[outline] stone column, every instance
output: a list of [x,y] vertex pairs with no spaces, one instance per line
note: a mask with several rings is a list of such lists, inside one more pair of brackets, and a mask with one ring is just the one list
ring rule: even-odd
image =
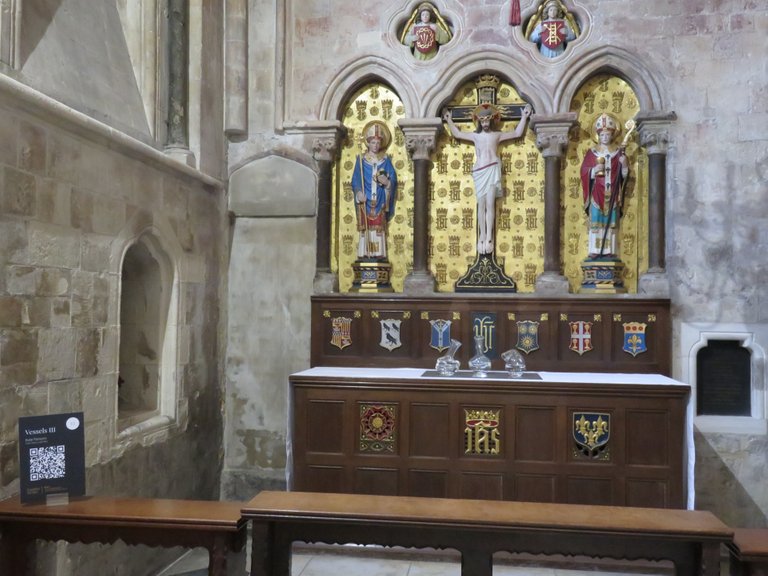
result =
[[189,35],[188,30],[189,17],[188,2],[184,0],[168,0],[168,98],[167,137],[165,149],[166,154],[190,166],[195,166],[194,154],[189,150],[188,139],[188,64]]
[[413,268],[404,281],[404,294],[427,295],[436,292],[436,281],[427,267],[429,191],[429,183],[432,164],[430,157],[435,148],[438,135],[443,128],[442,121],[438,118],[427,118],[423,119],[402,119],[397,122],[404,134],[406,147],[412,159],[414,168],[414,213],[413,236]]
[[562,273],[562,264],[560,256],[561,244],[561,218],[560,209],[562,160],[568,146],[570,129],[576,124],[577,116],[574,112],[543,117],[537,115],[532,118],[531,125],[536,134],[536,145],[544,157],[545,163],[545,226],[544,271],[536,278],[535,290],[536,294],[548,294],[555,295],[569,293],[569,284],[567,279]]
[[225,8],[226,14],[225,61],[225,98],[224,123],[225,132],[229,137],[247,134],[248,75],[247,58],[248,39],[247,0],[226,0]]
[[641,145],[646,149],[649,161],[648,190],[649,219],[648,234],[648,271],[639,278],[638,293],[658,297],[669,297],[670,288],[665,266],[665,214],[666,192],[666,157],[669,139],[669,126],[676,118],[676,113],[654,112],[639,113],[637,118]]
[[331,220],[332,198],[332,169],[346,130],[340,122],[332,122],[325,126],[319,125],[311,129],[312,145],[313,156],[318,165],[318,198],[316,232],[316,272],[314,280],[314,292],[320,294],[338,292],[338,275],[331,273],[331,254],[330,250],[332,229]]

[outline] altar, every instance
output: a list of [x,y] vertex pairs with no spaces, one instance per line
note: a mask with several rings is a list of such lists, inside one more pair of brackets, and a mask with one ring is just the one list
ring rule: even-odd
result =
[[442,377],[432,370],[405,368],[367,368],[317,367],[290,375],[291,414],[291,468],[289,486],[292,490],[308,491],[593,504],[645,507],[691,508],[693,499],[693,433],[689,407],[690,387],[665,376],[654,374],[527,372],[519,379],[498,370],[484,378],[475,378],[470,371],[460,371],[454,376]]

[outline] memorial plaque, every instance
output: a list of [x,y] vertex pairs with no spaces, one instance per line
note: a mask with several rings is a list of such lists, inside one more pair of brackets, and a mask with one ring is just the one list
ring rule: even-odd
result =
[[750,398],[751,394],[751,355],[748,349],[742,347],[738,341],[730,340],[709,340],[707,347],[700,349],[697,355],[697,415],[751,416]]

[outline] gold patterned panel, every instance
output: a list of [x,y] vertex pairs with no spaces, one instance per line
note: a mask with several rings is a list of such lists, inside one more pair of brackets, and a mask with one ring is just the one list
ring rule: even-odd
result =
[[[498,151],[502,164],[504,196],[496,201],[496,257],[506,274],[515,280],[518,292],[534,292],[535,277],[543,271],[544,223],[544,162],[535,144],[535,136],[532,130],[528,130],[522,140],[503,143]],[[474,162],[474,144],[453,139],[446,129],[438,139],[431,176],[428,252],[428,265],[436,279],[439,292],[453,292],[455,283],[475,260],[476,250],[476,200],[471,170]],[[476,86],[474,78],[462,86],[447,106],[470,106],[476,104]],[[523,102],[515,88],[502,81],[498,90],[497,104],[518,104]],[[514,130],[518,120],[502,122],[498,128],[504,131]],[[457,125],[463,132],[475,129],[471,123],[462,123]]]
[[402,292],[404,278],[412,266],[413,242],[413,174],[412,163],[405,147],[404,136],[397,124],[398,120],[406,115],[401,99],[383,83],[373,83],[364,86],[352,95],[344,113],[343,122],[348,132],[334,170],[333,181],[334,194],[331,220],[333,224],[331,243],[332,271],[338,274],[340,292],[348,292],[352,286],[353,276],[352,265],[356,259],[358,238],[351,183],[356,155],[365,151],[361,136],[363,127],[372,120],[379,120],[386,124],[392,135],[392,141],[387,150],[396,169],[398,182],[395,214],[388,227],[388,259],[392,265],[391,282],[395,292]]
[[[562,232],[562,260],[565,274],[573,292],[578,292],[583,278],[581,263],[587,256],[587,219],[583,207],[583,199],[580,178],[580,166],[587,150],[594,145],[593,123],[599,114],[607,113],[617,118],[621,127],[621,132],[617,137],[617,143],[621,142],[626,132],[624,123],[635,116],[639,110],[639,104],[631,87],[622,79],[607,75],[598,75],[586,82],[575,96],[570,110],[578,114],[578,128],[573,131],[579,135],[572,139],[568,149],[563,177],[564,226]],[[619,254],[625,266],[623,277],[628,292],[636,294],[638,276],[647,269],[648,221],[648,200],[647,153],[638,144],[637,133],[629,140],[626,151],[630,165],[630,174],[626,189],[623,216],[620,226],[619,243]]]

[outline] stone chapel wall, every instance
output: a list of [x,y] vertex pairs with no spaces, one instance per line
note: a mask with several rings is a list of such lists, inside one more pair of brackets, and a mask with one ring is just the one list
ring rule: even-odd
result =
[[[86,491],[91,495],[216,499],[219,494],[222,435],[221,359],[224,343],[219,327],[224,315],[220,305],[228,237],[222,182],[218,180],[224,164],[221,83],[222,8],[215,3],[190,2],[191,137],[195,161],[206,173],[167,157],[147,126],[136,83],[114,5],[69,0],[25,4],[20,32],[22,51],[14,69],[0,64],[0,219],[0,499],[19,493],[17,417],[76,411],[85,413]],[[142,235],[151,237],[150,245],[160,251],[169,273],[161,290],[174,294],[173,326],[167,331],[176,341],[163,361],[175,399],[166,417],[122,431],[117,422],[121,270],[124,254]],[[119,545],[110,547],[52,546],[44,548],[37,567],[45,574],[102,574],[105,555],[125,574],[158,568],[170,555]],[[151,339],[144,354],[161,355]]]
[[[766,64],[768,13],[760,1],[748,0],[670,2],[655,0],[639,3],[629,0],[565,2],[579,17],[585,34],[569,46],[564,55],[547,62],[509,21],[509,2],[492,0],[481,3],[450,0],[432,2],[454,26],[454,38],[429,62],[418,62],[398,40],[399,27],[419,2],[286,1],[278,4],[257,0],[248,3],[248,47],[249,65],[247,134],[229,145],[231,171],[272,150],[297,157],[316,151],[338,121],[346,98],[368,80],[384,81],[397,92],[410,119],[435,118],[455,87],[479,73],[492,71],[511,81],[538,114],[546,116],[567,112],[572,94],[592,75],[606,71],[629,80],[646,112],[674,112],[677,117],[657,141],[666,153],[666,272],[674,313],[674,347],[678,347],[680,322],[768,322],[762,287],[768,278],[765,254],[766,204],[763,200],[768,189],[768,100]],[[759,477],[765,461],[765,438],[697,434],[699,501],[735,523],[766,524],[768,500]],[[287,438],[287,422],[246,423],[228,417],[224,481],[232,471],[248,470],[244,439],[268,435],[267,449],[274,453]],[[268,346],[251,357],[252,363],[273,368],[268,379],[255,378],[253,388],[236,398],[239,405],[259,404],[282,385],[280,404],[286,405],[284,381],[290,371],[276,359],[275,349]],[[271,241],[287,240],[300,220],[286,217],[283,227],[264,228]],[[287,324],[291,315],[275,307],[269,315],[273,324]],[[297,277],[292,287],[309,298],[313,290],[305,279]],[[263,486],[262,472],[243,473],[251,487]],[[522,0],[524,23],[539,4]],[[253,268],[268,264],[270,256],[254,253]],[[295,341],[299,351],[309,349],[309,332]],[[278,466],[266,474],[273,482],[282,472]],[[241,311],[236,302],[230,302],[230,318]]]

